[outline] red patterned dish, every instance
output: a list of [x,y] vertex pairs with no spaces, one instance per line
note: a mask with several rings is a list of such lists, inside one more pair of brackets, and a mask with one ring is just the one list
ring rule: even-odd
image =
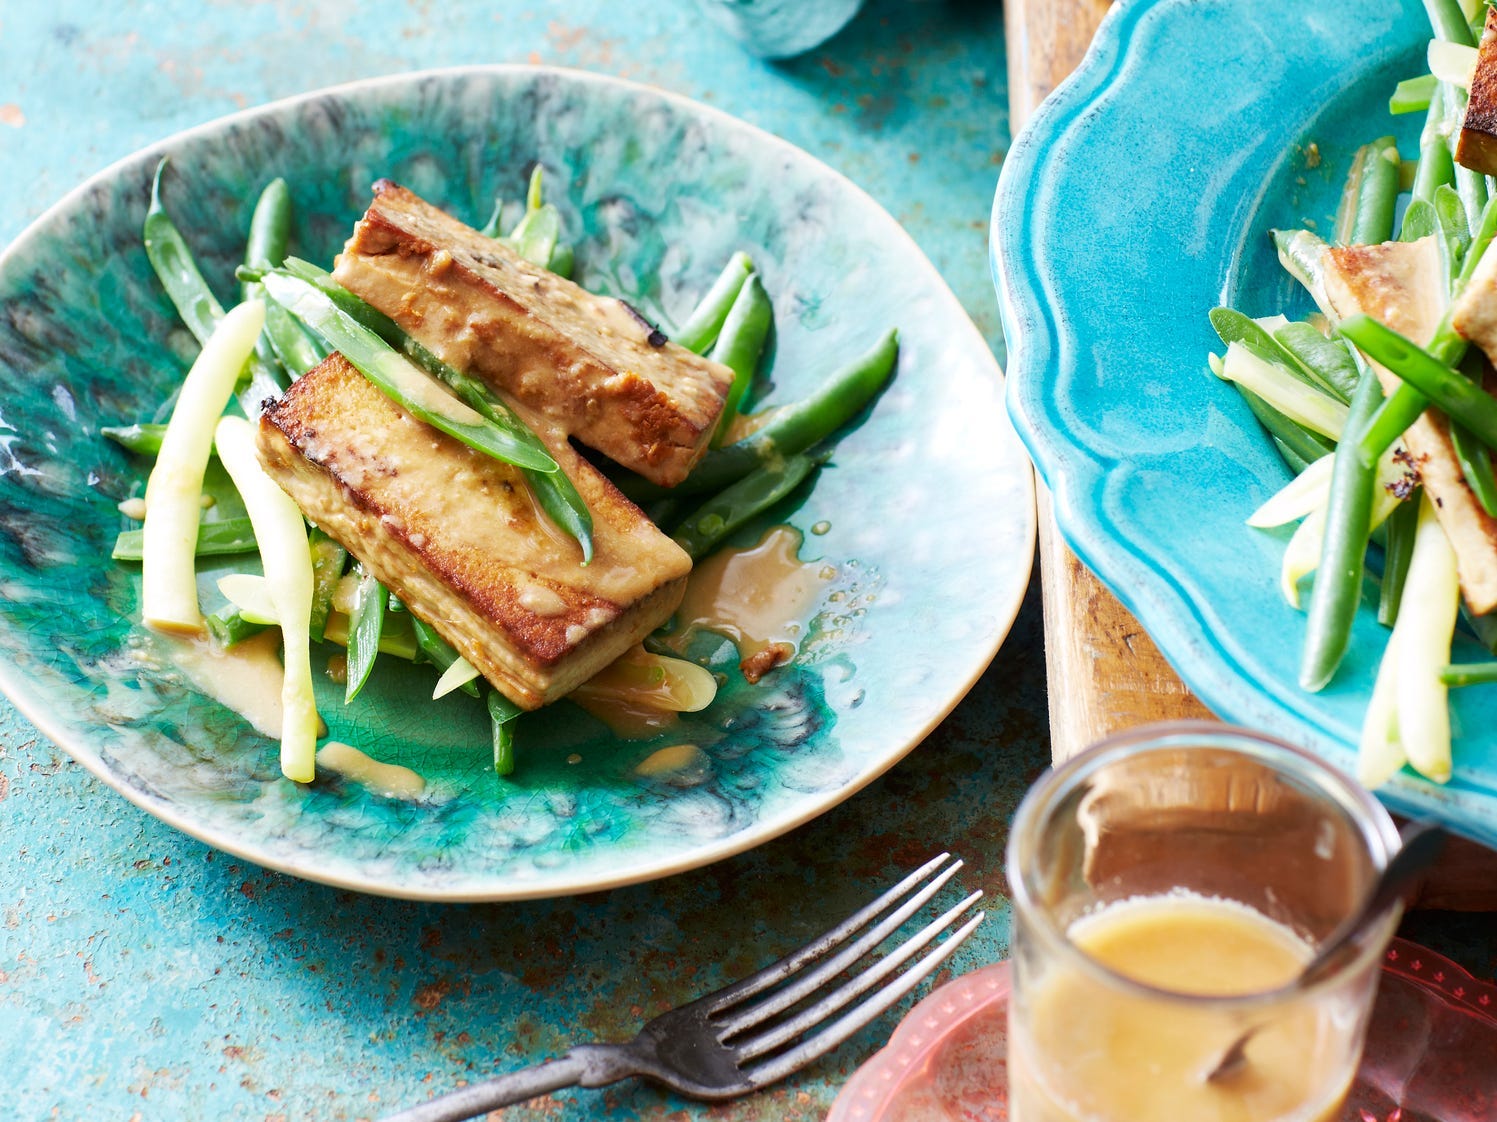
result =
[[[1479,980],[1445,958],[1409,942],[1394,939],[1387,954],[1362,1065],[1342,1116],[1343,1122],[1490,1122],[1497,1117],[1497,986]],[[836,1099],[826,1122],[1008,1122],[1005,1017],[1010,984],[1006,961],[954,979],[920,1002],[899,1026],[887,1046],[861,1067]]]

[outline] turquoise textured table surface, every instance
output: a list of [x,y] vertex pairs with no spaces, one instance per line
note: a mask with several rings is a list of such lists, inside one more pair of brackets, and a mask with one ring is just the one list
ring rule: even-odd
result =
[[[543,1059],[578,1039],[626,1036],[644,1019],[761,964],[839,918],[903,868],[944,847],[969,860],[958,885],[990,892],[990,919],[950,965],[957,973],[1004,956],[1008,929],[1000,867],[1007,822],[1021,793],[1048,760],[1038,602],[1027,605],[996,664],[943,726],[890,774],[819,820],[747,855],[667,881],[581,898],[505,906],[435,906],[369,898],[312,885],[241,863],[153,820],[95,781],[0,701],[0,1069],[6,1072],[8,1115],[25,1119],[355,1119],[375,1117],[453,1084]],[[483,62],[546,62],[618,74],[704,100],[787,138],[851,177],[902,221],[940,269],[1001,358],[1001,342],[984,249],[985,216],[1007,139],[1001,10],[994,4],[876,0],[827,46],[783,65],[756,61],[699,16],[689,0],[623,5],[594,2],[370,5],[275,1],[258,4],[7,5],[0,9],[0,151],[13,190],[0,215],[3,243],[80,180],[150,141],[233,110],[328,84],[405,70]],[[506,1118],[820,1118],[851,1071],[893,1030],[896,1010],[810,1070],[765,1095],[708,1109],[630,1082],[610,1090],[570,1092],[504,1113]]]

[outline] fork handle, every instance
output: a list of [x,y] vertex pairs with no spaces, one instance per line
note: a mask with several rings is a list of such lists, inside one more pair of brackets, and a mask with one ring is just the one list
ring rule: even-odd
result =
[[454,1122],[479,1116],[493,1109],[522,1102],[556,1090],[576,1085],[594,1066],[585,1055],[570,1053],[563,1057],[462,1088],[384,1118],[381,1122]]

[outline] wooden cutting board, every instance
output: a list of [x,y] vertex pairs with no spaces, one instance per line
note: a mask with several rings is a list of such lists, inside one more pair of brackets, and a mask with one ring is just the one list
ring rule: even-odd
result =
[[[1111,732],[1154,721],[1212,717],[1209,711],[1184,685],[1137,622],[1063,543],[1051,513],[1048,493],[1041,486],[1039,543],[1053,758],[1064,759]],[[1016,135],[1034,109],[1080,63],[1095,31],[1110,6],[1109,0],[1007,0],[1005,7],[1011,127]],[[1421,890],[1415,906],[1478,911],[1497,910],[1497,853],[1463,839],[1454,839]]]

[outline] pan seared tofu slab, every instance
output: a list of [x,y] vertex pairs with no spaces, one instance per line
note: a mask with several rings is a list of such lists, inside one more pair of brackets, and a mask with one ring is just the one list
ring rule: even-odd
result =
[[1454,151],[1454,158],[1462,165],[1488,175],[1497,174],[1497,10],[1488,9],[1479,47],[1478,60],[1471,76],[1467,105]]
[[482,379],[512,401],[544,417],[566,433],[661,486],[673,486],[683,480],[708,446],[733,377],[731,370],[664,339],[622,301],[597,295],[534,265],[392,182],[376,183],[375,197],[335,264],[334,278],[384,313],[446,362]]
[[580,491],[594,518],[594,559],[582,566],[580,547],[540,512],[520,471],[474,451],[408,414],[368,382],[343,356],[335,354],[296,381],[280,400],[267,406],[258,429],[258,448],[263,465],[313,522],[348,547],[385,584],[511,700],[529,710],[564,696],[663,623],[682,599],[690,558],[569,445],[564,434],[545,418],[520,411]]
[[[1337,315],[1344,318],[1360,311],[1422,345],[1430,341],[1443,315],[1444,268],[1433,236],[1407,243],[1393,242],[1367,246],[1332,246],[1324,250],[1326,293]],[[1431,407],[1405,433],[1402,439],[1455,553],[1462,592],[1471,610],[1480,615],[1497,608],[1497,521],[1487,515],[1464,478],[1450,438],[1448,419]],[[1375,369],[1387,393],[1397,388],[1400,379],[1379,365]]]

